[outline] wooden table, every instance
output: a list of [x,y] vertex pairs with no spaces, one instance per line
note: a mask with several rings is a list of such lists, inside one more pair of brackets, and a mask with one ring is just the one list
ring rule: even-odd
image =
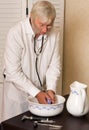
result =
[[[63,127],[62,126],[61,130],[89,130],[89,112],[87,115],[80,117],[75,117],[69,114],[66,109],[66,105],[65,104],[64,109],[62,113],[56,116],[48,118],[53,120],[56,121],[57,126],[58,125],[62,125]],[[49,130],[49,127],[47,126],[39,126],[35,128],[34,129],[33,122],[34,121],[27,120],[23,122],[21,120],[22,116],[25,115],[29,116],[32,115],[29,111],[26,112],[17,116],[6,121],[2,122],[1,127],[2,129],[0,130]],[[67,96],[65,96],[66,98],[67,100]]]

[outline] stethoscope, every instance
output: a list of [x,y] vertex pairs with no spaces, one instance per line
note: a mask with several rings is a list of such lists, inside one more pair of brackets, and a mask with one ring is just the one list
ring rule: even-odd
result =
[[36,51],[36,37],[34,37],[34,53],[36,54],[35,67],[37,76],[40,84],[42,90],[43,89],[44,90],[42,86],[43,86],[40,76],[38,70],[38,65],[37,67],[38,63],[38,58],[41,53],[43,48],[44,36],[43,34],[42,39],[41,48],[40,46],[39,51]]

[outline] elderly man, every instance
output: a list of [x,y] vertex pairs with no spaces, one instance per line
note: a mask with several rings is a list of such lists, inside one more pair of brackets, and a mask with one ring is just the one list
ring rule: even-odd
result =
[[2,120],[5,120],[24,112],[28,110],[28,104],[27,100],[28,96],[32,96],[37,98],[39,102],[39,103],[48,104],[47,100],[51,100],[51,103],[55,103],[55,96],[58,77],[60,76],[60,66],[59,45],[59,33],[53,28],[53,24],[56,16],[56,12],[54,7],[50,2],[46,1],[39,1],[41,2],[36,2],[33,6],[29,18],[27,18],[16,25],[12,28],[10,30],[8,34],[7,39],[5,50],[4,61],[4,76],[3,103]]

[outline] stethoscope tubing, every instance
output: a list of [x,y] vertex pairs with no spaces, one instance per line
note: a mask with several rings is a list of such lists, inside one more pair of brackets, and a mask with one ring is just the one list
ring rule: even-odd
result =
[[42,83],[38,70],[38,58],[41,53],[43,48],[44,36],[42,36],[42,42],[41,47],[39,53],[36,52],[36,38],[34,38],[34,53],[36,54],[35,67],[37,76],[41,87],[43,86]]

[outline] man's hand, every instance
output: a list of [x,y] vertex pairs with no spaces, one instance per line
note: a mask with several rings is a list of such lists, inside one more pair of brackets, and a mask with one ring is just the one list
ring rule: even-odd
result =
[[43,104],[47,104],[47,99],[51,100],[50,99],[50,96],[45,92],[39,92],[36,96],[37,100],[38,98],[39,103]]
[[44,104],[48,104],[47,100],[51,100],[51,103],[55,103],[55,93],[51,90],[46,91],[48,92],[40,92],[36,95],[36,99],[37,98],[39,103]]
[[55,94],[52,90],[48,90],[47,93],[50,97],[52,104],[55,103],[56,99]]

